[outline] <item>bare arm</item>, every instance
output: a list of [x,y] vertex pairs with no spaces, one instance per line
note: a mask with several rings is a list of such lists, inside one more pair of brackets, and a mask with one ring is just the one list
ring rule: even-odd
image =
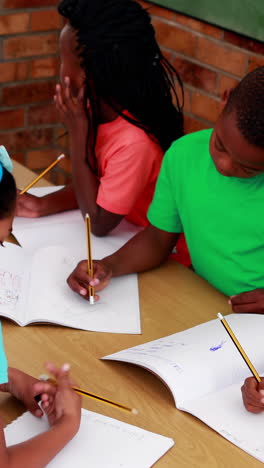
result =
[[96,291],[100,291],[106,287],[111,277],[119,276],[136,272],[142,272],[156,267],[166,260],[176,243],[179,236],[177,233],[171,233],[158,229],[151,225],[134,237],[120,249],[113,254],[99,261],[94,261],[94,276],[92,279],[87,272],[87,261],[84,260],[79,263],[69,277],[67,281],[72,290],[86,299],[89,298],[88,290],[90,285],[95,286]]
[[9,447],[6,447],[3,429],[3,427],[0,427],[0,468],[19,468],[23,467],[32,468],[40,468],[45,467],[66,444],[73,438],[77,431],[75,426],[74,428],[70,419],[68,424],[64,417],[61,422],[49,429],[48,431],[20,444]]
[[59,85],[56,86],[55,104],[62,120],[69,132],[70,152],[72,163],[72,178],[74,190],[79,207],[83,215],[89,213],[92,223],[92,230],[95,235],[101,236],[105,235],[120,223],[123,216],[115,214],[105,210],[96,203],[99,186],[100,182],[97,177],[91,170],[86,161],[86,157],[88,137],[88,121],[85,109],[84,88],[81,89],[77,98],[73,98],[70,89],[70,79],[66,76],[64,89]]
[[180,234],[167,232],[150,225],[134,237],[120,249],[116,252],[102,260],[112,269],[112,276],[118,276],[135,272],[142,272],[156,267],[165,261],[175,245]]
[[26,193],[22,195],[18,194],[17,199],[17,216],[29,217],[32,218],[50,215],[65,211],[79,208],[76,200],[73,186],[70,184],[62,189],[42,197],[37,197]]

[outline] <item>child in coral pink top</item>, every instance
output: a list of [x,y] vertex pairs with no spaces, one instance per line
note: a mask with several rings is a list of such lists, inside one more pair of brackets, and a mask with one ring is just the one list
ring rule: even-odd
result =
[[183,90],[177,74],[162,54],[157,44],[149,14],[134,0],[62,0],[59,5],[59,13],[68,20],[60,35],[61,83],[56,86],[55,102],[62,121],[68,130],[72,168],[72,184],[57,192],[41,198],[34,197],[28,194],[18,197],[18,215],[32,217],[47,215],[79,207],[84,215],[87,211],[91,217],[93,233],[100,236],[106,235],[125,217],[133,223],[146,226],[146,212],[152,198],[163,155],[173,141],[183,135],[183,119],[181,107],[173,84],[175,77],[179,82],[179,90]]

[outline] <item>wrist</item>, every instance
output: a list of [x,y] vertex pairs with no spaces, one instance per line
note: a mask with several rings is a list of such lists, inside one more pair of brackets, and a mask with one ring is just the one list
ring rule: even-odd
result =
[[78,432],[80,425],[80,417],[78,417],[71,415],[64,414],[54,425],[55,428],[55,426],[59,428],[65,432],[69,437],[70,438],[74,437],[77,432]]
[[7,392],[12,393],[11,389],[14,381],[17,370],[9,367],[8,370],[8,382],[0,385],[0,390],[3,392]]

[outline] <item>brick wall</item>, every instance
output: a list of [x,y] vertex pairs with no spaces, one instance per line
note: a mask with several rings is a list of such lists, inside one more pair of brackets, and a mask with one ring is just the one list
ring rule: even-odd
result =
[[[38,171],[47,166],[67,144],[66,138],[57,139],[63,132],[53,108],[52,100],[54,85],[58,78],[58,37],[62,22],[56,10],[57,0],[0,0],[0,98],[1,102],[0,113],[0,144],[5,144],[13,158]],[[262,43],[154,5],[148,2],[140,1],[143,6],[150,9],[159,42],[164,52],[182,76],[185,89],[185,128],[187,133],[211,126],[215,121],[220,109],[220,96],[226,88],[234,86],[248,71],[264,64],[264,47]],[[49,178],[55,183],[66,183],[70,167],[68,159],[53,171]]]

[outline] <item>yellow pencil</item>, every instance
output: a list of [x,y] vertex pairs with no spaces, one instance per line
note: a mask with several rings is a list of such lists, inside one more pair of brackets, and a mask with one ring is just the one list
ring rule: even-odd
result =
[[[91,222],[89,214],[86,214],[86,226],[87,246],[87,251],[88,255],[87,260],[88,273],[90,277],[93,277],[93,263],[92,256],[91,237]],[[89,300],[90,304],[94,304],[94,287],[89,285]]]
[[24,194],[26,192],[34,185],[43,177],[54,167],[60,162],[60,160],[64,158],[65,156],[66,155],[62,154],[49,166],[38,176],[29,184],[20,192],[20,195]]
[[[109,405],[123,410],[129,412],[133,414],[138,414],[138,412],[135,408],[131,408],[119,403],[115,402],[111,400],[98,395],[90,392],[88,392],[78,387],[72,385],[72,389],[77,393],[83,396],[105,403]],[[46,381],[54,385],[57,385],[56,380],[50,378],[46,375],[42,375],[41,377],[40,375],[40,380]]]
[[242,347],[233,332],[221,313],[218,313],[217,315],[236,347],[241,355],[252,374],[255,378],[257,382],[258,382],[262,381],[258,373],[253,365]]

